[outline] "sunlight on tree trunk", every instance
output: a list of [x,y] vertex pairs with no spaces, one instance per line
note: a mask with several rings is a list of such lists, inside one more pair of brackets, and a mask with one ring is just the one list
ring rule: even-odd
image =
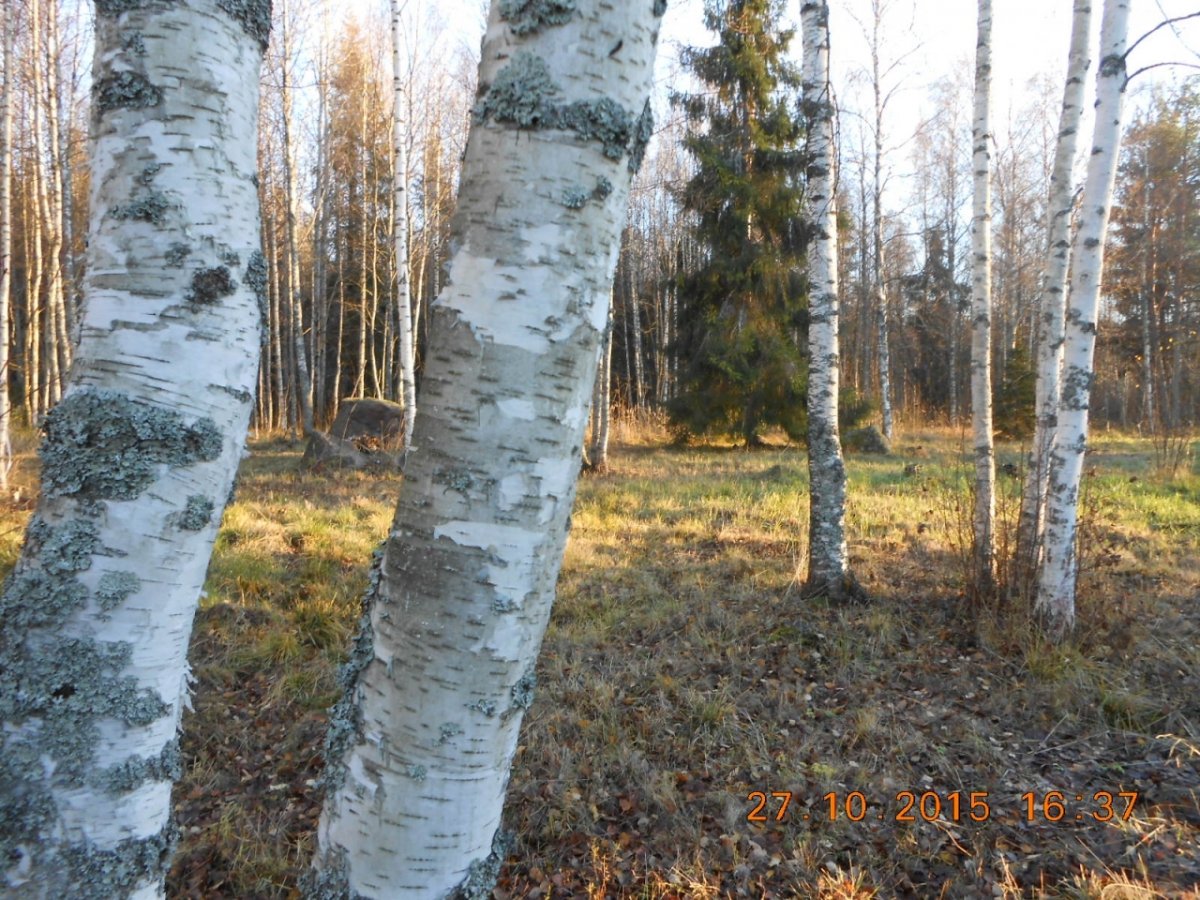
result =
[[565,542],[630,181],[650,134],[649,102],[655,41],[665,3],[614,4],[597,0],[535,5],[496,0],[490,13],[480,68],[481,94],[466,151],[448,280],[433,310],[422,391],[394,524],[376,564],[361,627],[344,679],[347,693],[332,715],[327,752],[327,800],[319,825],[312,891],[318,897],[488,897],[508,845],[499,830],[505,788],[523,714],[532,701],[536,660],[551,606]]
[[9,370],[10,360],[9,341],[12,275],[12,119],[14,96],[12,83],[15,76],[14,47],[15,16],[6,16],[0,27],[0,51],[3,55],[2,77],[3,81],[0,97],[0,488],[7,488],[12,462],[12,449],[10,431],[12,409],[9,390]]
[[973,133],[974,208],[973,215],[971,384],[975,466],[975,504],[973,520],[973,587],[979,594],[987,595],[994,588],[995,520],[995,469],[993,437],[991,374],[991,133],[990,124],[992,0],[978,0],[978,29],[975,68],[975,103]]
[[407,201],[408,154],[400,47],[401,31],[401,0],[391,0],[393,80],[393,151],[394,179],[393,197],[394,207],[393,234],[396,280],[396,314],[398,321],[399,358],[401,397],[404,408],[404,447],[411,441],[416,413],[415,360],[412,308],[409,285],[408,210]]
[[1060,403],[1051,451],[1043,559],[1034,611],[1054,639],[1064,638],[1074,626],[1077,565],[1075,549],[1080,485],[1087,442],[1089,405],[1095,373],[1093,364],[1098,306],[1104,260],[1104,246],[1118,162],[1123,106],[1127,80],[1125,54],[1130,6],[1129,0],[1105,0],[1101,26],[1100,59],[1096,80],[1096,120],[1081,204],[1079,224],[1072,247],[1070,289],[1066,319]]
[[269,3],[233,4],[226,0],[140,6],[100,0],[97,13],[93,99],[92,202],[82,334],[70,388],[44,424],[41,497],[16,566],[0,600],[0,668],[7,688],[0,695],[0,857],[2,894],[14,898],[159,897],[174,841],[169,795],[181,766],[177,734],[188,681],[186,654],[192,621],[220,518],[241,456],[254,388],[264,270],[259,246],[255,143],[259,67],[269,28]]
[[1037,420],[1025,479],[1019,528],[1016,573],[1022,587],[1027,587],[1036,573],[1043,535],[1050,446],[1057,421],[1070,244],[1070,230],[1074,199],[1072,171],[1077,150],[1089,58],[1089,41],[1092,0],[1075,0],[1069,55],[1047,212],[1048,255],[1043,281],[1037,302],[1037,384],[1036,388]]
[[807,179],[810,222],[814,232],[808,255],[810,298],[809,302],[808,461],[810,480],[810,533],[806,592],[844,599],[850,580],[845,533],[846,478],[838,425],[839,365],[839,315],[833,115],[834,107],[829,76],[829,11],[826,1],[802,3],[803,51],[803,109],[808,125],[810,159]]

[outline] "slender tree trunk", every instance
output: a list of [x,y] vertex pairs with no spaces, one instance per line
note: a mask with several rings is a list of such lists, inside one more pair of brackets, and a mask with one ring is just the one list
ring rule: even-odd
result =
[[642,407],[645,396],[645,376],[643,354],[643,340],[639,290],[631,265],[628,270],[628,297],[630,306],[632,321],[634,379],[634,406]]
[[[241,455],[254,387],[262,271],[254,174],[259,51],[269,26],[269,6],[235,21],[215,0],[194,0],[186,5],[102,6],[97,15],[94,84],[93,196],[85,289],[88,300],[72,383],[43,429],[41,496],[16,567],[0,598],[0,670],[11,689],[0,694],[0,843],[0,890],[8,898],[160,897],[174,839],[169,822],[171,783],[181,770],[177,734],[188,676],[185,656],[192,619],[220,516]],[[191,141],[162,140],[164,122],[187,121]],[[175,242],[188,243],[187,265],[172,264],[170,249]],[[140,34],[141,55],[123,37]]]
[[882,201],[883,118],[885,105],[880,67],[882,6],[877,0],[873,5],[872,58],[872,79],[874,98],[874,142],[872,195],[873,217],[873,257],[872,278],[876,331],[882,425],[883,435],[889,439],[893,437],[894,425],[892,402],[889,328],[887,312],[887,293],[884,281],[884,251]]
[[598,472],[607,471],[608,449],[611,419],[611,384],[613,325],[613,309],[610,301],[607,325],[601,343],[600,352],[592,403],[592,438],[589,449],[589,462],[592,469]]
[[0,51],[2,55],[0,97],[0,489],[7,489],[13,460],[10,430],[12,411],[10,396],[10,318],[12,287],[12,132],[13,93],[12,85],[15,75],[14,47],[15,15],[8,15],[0,25]]
[[396,297],[397,315],[399,322],[399,362],[402,402],[404,406],[404,443],[407,447],[411,440],[416,413],[415,348],[409,281],[408,216],[407,181],[409,170],[402,69],[400,49],[401,21],[401,0],[391,0],[393,49],[394,109],[393,114],[394,194],[395,211],[393,236],[397,286]]
[[802,78],[803,108],[808,125],[809,145],[808,194],[809,214],[813,235],[808,257],[811,290],[809,323],[808,446],[810,529],[806,592],[844,600],[851,583],[845,534],[845,505],[846,481],[838,425],[838,393],[840,361],[836,206],[834,160],[833,102],[829,76],[829,12],[826,0],[806,0],[801,6],[804,49]]
[[565,540],[631,174],[651,130],[647,114],[656,34],[664,4],[579,0],[569,13],[494,2],[484,43],[479,83],[484,86],[466,151],[449,278],[433,313],[422,393],[394,524],[376,570],[346,679],[347,693],[332,719],[325,809],[318,828],[317,887],[323,895],[404,898],[489,895],[507,845],[498,832],[505,787],[523,713],[531,705],[536,657],[547,621]]
[[287,0],[283,0],[281,14],[280,55],[283,157],[286,207],[285,216],[285,258],[288,319],[295,363],[295,393],[302,432],[307,435],[313,431],[312,387],[304,336],[304,318],[299,259],[299,251],[296,231],[299,212],[295,157],[296,149],[292,134],[292,103],[290,79],[291,57],[291,18]]
[[1105,0],[1101,26],[1100,59],[1096,82],[1096,116],[1078,227],[1072,247],[1071,280],[1066,319],[1063,374],[1057,425],[1051,450],[1044,550],[1035,611],[1051,636],[1060,640],[1074,627],[1077,566],[1075,548],[1079,492],[1088,432],[1088,412],[1094,375],[1093,363],[1099,293],[1103,271],[1105,239],[1117,167],[1126,79],[1125,53],[1130,5],[1129,0]]
[[1040,558],[1046,493],[1048,483],[1050,443],[1056,426],[1070,245],[1070,228],[1074,197],[1072,170],[1077,150],[1089,59],[1088,53],[1092,0],[1075,0],[1069,55],[1047,212],[1048,255],[1045,272],[1037,302],[1037,333],[1036,340],[1037,382],[1036,387],[1037,421],[1025,479],[1018,536],[1017,576],[1023,589],[1030,586]]
[[972,412],[975,464],[975,500],[973,520],[973,585],[979,594],[989,594],[994,587],[995,543],[995,467],[992,424],[991,353],[992,276],[991,269],[991,140],[990,121],[992,0],[979,0],[975,77],[975,102],[973,133],[974,194],[972,240],[972,352],[971,367]]

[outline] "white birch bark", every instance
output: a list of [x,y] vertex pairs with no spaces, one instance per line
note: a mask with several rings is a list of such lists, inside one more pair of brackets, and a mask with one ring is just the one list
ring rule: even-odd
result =
[[88,301],[73,376],[63,400],[47,419],[42,450],[42,493],[19,560],[0,598],[0,892],[7,898],[159,898],[173,843],[169,794],[180,765],[177,735],[188,680],[185,649],[219,519],[242,452],[254,385],[260,313],[254,285],[260,285],[255,139],[259,60],[269,24],[269,3],[192,0],[188,5],[102,1],[97,4],[90,234],[84,291]]
[[973,164],[974,186],[972,234],[972,320],[971,383],[975,470],[975,501],[973,519],[973,580],[976,590],[985,593],[992,589],[994,582],[995,469],[992,426],[991,353],[991,135],[990,124],[992,0],[979,0],[976,56],[973,137]]
[[8,384],[9,378],[9,328],[12,287],[12,128],[13,97],[12,82],[15,75],[14,48],[15,15],[8,15],[0,26],[0,51],[3,55],[3,62],[0,72],[3,78],[0,96],[0,488],[7,488],[12,462],[12,450],[10,434],[11,406]]
[[833,102],[829,74],[829,12],[826,0],[806,0],[801,6],[803,38],[802,100],[807,123],[810,158],[807,181],[807,195],[813,236],[808,256],[810,291],[809,311],[808,460],[810,479],[810,532],[806,591],[843,599],[848,587],[849,571],[845,529],[846,478],[838,425],[839,370],[840,366],[836,204],[834,162]]
[[400,41],[401,37],[401,0],[391,0],[393,83],[393,120],[394,202],[393,237],[397,288],[396,299],[398,327],[401,396],[404,409],[404,446],[411,441],[416,414],[415,349],[409,278],[408,217],[407,180],[409,170],[406,123],[405,119],[406,99],[403,92],[404,74],[401,63]]
[[480,97],[466,151],[447,283],[433,309],[421,397],[394,524],[379,559],[345,682],[347,695],[331,717],[326,806],[320,819],[313,896],[404,898],[489,895],[506,847],[497,829],[522,715],[532,702],[536,658],[549,614],[566,536],[631,175],[650,133],[648,106],[657,29],[666,3],[611,3],[604,0],[533,4],[497,0],[492,6],[481,54]]
[[610,302],[607,326],[602,339],[600,355],[592,401],[592,438],[589,449],[588,460],[592,469],[598,472],[607,471],[608,449],[611,420],[611,368],[614,318],[612,306]]
[[1089,41],[1092,0],[1075,0],[1067,71],[1047,209],[1047,229],[1048,251],[1045,271],[1037,302],[1037,382],[1036,386],[1037,420],[1024,487],[1018,538],[1018,570],[1024,578],[1035,572],[1040,555],[1049,467],[1049,450],[1057,419],[1070,244],[1070,230],[1074,197],[1072,171],[1077,151],[1089,58]]
[[1094,374],[1093,364],[1098,306],[1104,259],[1104,246],[1117,167],[1125,90],[1127,81],[1125,58],[1130,0],[1105,0],[1100,33],[1100,60],[1096,78],[1096,119],[1080,210],[1080,220],[1072,246],[1071,279],[1064,338],[1063,368],[1058,419],[1051,448],[1044,547],[1034,611],[1054,638],[1063,638],[1074,626],[1077,567],[1075,548],[1079,493],[1088,433],[1088,411]]
[[287,0],[283,0],[281,14],[280,55],[283,158],[284,167],[286,212],[285,231],[286,273],[288,318],[295,361],[296,377],[295,393],[297,400],[301,430],[306,437],[314,431],[311,381],[307,350],[304,338],[304,315],[300,273],[299,250],[296,230],[299,213],[299,202],[295,159],[296,149],[292,133],[292,100],[290,79],[292,62],[291,26],[292,22]]

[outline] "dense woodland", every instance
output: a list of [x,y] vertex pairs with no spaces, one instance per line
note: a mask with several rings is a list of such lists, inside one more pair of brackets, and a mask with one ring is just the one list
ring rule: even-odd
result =
[[[235,825],[285,799],[268,872],[235,896],[506,898],[571,890],[648,896],[929,894],[1018,895],[1046,884],[1103,898],[1110,883],[1154,891],[1197,883],[1196,792],[1194,454],[1200,383],[1200,88],[1161,59],[1142,65],[1129,0],[1074,0],[1066,76],[1055,67],[1022,87],[1018,108],[996,108],[992,0],[977,0],[974,56],[946,78],[916,85],[896,41],[905,0],[859,0],[851,12],[865,56],[840,94],[826,1],[704,0],[705,39],[680,46],[670,75],[655,67],[668,4],[569,0],[493,0],[479,31],[418,0],[344,10],[316,0],[20,1],[0,20],[0,451],[11,574],[0,591],[1,886],[17,897],[212,895],[226,885]],[[400,401],[404,454],[368,438],[361,472],[328,468],[314,448],[348,445],[322,433],[350,397]],[[867,820],[864,775],[919,810],[925,851],[895,832],[885,812],[855,834],[834,825]],[[192,659],[199,664],[200,722],[255,704],[254,722],[180,736]],[[1073,791],[1082,852],[1120,860],[1081,869],[1073,835],[1040,852],[1021,835],[1067,817]],[[794,792],[806,805],[798,836],[774,828],[757,810]],[[581,467],[601,475],[582,490],[581,535],[568,542]],[[232,746],[241,781],[206,771]],[[918,96],[919,126],[903,125],[901,94]],[[611,467],[607,444],[617,410],[626,429]],[[1194,11],[1157,24],[1179,40]],[[378,492],[399,495],[386,530]],[[535,696],[548,675],[556,720]],[[367,571],[367,532],[384,533]],[[41,435],[35,484],[28,444]]]
[[[276,24],[263,72],[259,177],[270,278],[270,318],[255,419],[258,429],[299,428],[297,354],[303,354],[316,421],[328,424],[346,396],[399,397],[400,385],[393,223],[396,179],[406,187],[409,280],[421,371],[428,306],[439,291],[474,85],[475,53],[429,4],[410,4],[404,19],[407,172],[395,173],[391,145],[393,99],[389,31],[383,9],[336,10],[301,0],[276,3]],[[911,137],[889,124],[887,105],[842,124],[838,192],[844,401],[913,420],[961,422],[968,413],[970,138],[970,83],[967,74],[935,84],[921,106],[926,119]],[[1186,79],[1133,87],[1134,108],[1123,143],[1099,338],[1093,412],[1100,424],[1147,430],[1183,427],[1200,416],[1200,344],[1200,91]],[[13,187],[9,394],[20,421],[34,422],[56,402],[70,362],[72,327],[78,316],[89,185],[87,155],[90,25],[85,4],[29,0],[9,5]],[[698,110],[687,94],[726,75],[704,71],[699,61],[676,78],[675,101],[661,98],[656,140],[635,184],[614,285],[612,401],[626,408],[664,408],[684,389],[705,304],[704,275],[726,253],[699,205],[704,141],[719,110]],[[1044,226],[1055,124],[1054,72],[1048,71],[995,131],[993,380],[1000,434],[1027,436],[1033,420],[1034,309],[1045,250]],[[892,91],[881,33],[900,12],[896,4],[874,0],[865,19],[885,68],[879,90]],[[916,172],[910,197],[885,192],[886,182],[900,168]],[[776,149],[801,154],[803,128],[797,123]],[[785,91],[787,76],[772,75],[767,91]],[[294,239],[286,225],[295,209]],[[680,421],[697,423],[693,408]]]

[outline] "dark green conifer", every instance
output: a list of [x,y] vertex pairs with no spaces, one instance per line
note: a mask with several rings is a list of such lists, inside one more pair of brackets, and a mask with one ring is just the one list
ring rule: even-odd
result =
[[697,91],[672,98],[690,121],[685,144],[695,163],[695,173],[680,193],[683,206],[695,215],[697,236],[706,253],[700,267],[681,282],[681,391],[670,407],[673,422],[683,436],[718,433],[736,434],[749,444],[758,443],[761,430],[775,424],[799,441],[805,434],[805,359],[806,304],[803,259],[806,237],[802,229],[802,131],[798,107],[800,72],[783,57],[794,32],[781,26],[782,4],[776,0],[706,0],[705,23],[719,37],[716,46],[686,50],[683,61],[701,83]]

